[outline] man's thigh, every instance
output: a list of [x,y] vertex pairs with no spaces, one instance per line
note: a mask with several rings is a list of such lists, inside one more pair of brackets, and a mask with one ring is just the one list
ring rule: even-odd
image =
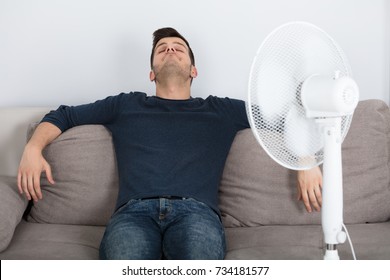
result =
[[129,260],[134,259],[138,259],[142,260],[147,259],[160,259],[162,255],[161,246],[162,237],[158,226],[150,215],[152,215],[151,211],[153,207],[150,201],[131,200],[131,201],[117,211],[110,220],[108,224],[102,241],[100,247],[100,259],[125,259]]
[[163,250],[165,258],[170,259],[223,259],[225,255],[225,248],[226,250],[224,229],[219,217],[210,207],[193,199],[188,199],[183,201],[179,201],[180,206],[173,205],[172,209],[173,219],[166,228],[163,238]]

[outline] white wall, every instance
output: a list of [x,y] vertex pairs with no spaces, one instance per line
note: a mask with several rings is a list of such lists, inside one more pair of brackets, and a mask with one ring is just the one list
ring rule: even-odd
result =
[[257,49],[268,33],[283,23],[294,20],[302,20],[312,22],[326,31],[341,45],[348,57],[361,91],[361,99],[377,98],[389,102],[389,51],[390,9],[386,0],[247,0],[200,0],[194,1],[172,0],[168,1],[152,0],[133,1],[121,0],[0,0],[0,106],[56,106],[60,104],[76,104],[90,102],[110,95],[137,90],[154,94],[154,84],[149,81],[149,62],[152,34],[155,29],[166,26],[175,27],[188,39],[195,53],[199,75],[193,84],[193,96],[205,97],[211,94],[246,99],[248,77],[251,63]]

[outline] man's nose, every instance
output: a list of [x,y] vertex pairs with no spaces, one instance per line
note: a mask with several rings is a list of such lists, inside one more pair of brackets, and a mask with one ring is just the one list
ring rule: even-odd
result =
[[167,53],[172,52],[173,52],[173,53],[177,51],[172,47],[168,47],[166,50]]

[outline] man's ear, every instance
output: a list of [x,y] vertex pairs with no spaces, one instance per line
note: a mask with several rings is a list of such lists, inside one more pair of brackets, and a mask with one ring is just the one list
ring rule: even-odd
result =
[[191,76],[192,78],[196,78],[198,74],[197,68],[193,65],[191,67]]
[[155,81],[155,74],[153,70],[151,70],[149,75],[150,79],[151,82]]

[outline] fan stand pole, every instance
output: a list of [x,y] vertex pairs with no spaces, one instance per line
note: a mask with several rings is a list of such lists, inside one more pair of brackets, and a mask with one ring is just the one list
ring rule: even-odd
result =
[[323,130],[324,144],[323,180],[322,197],[322,226],[326,248],[324,258],[326,260],[338,260],[339,258],[337,248],[337,244],[346,242],[346,234],[342,231],[343,219],[343,207],[342,172],[341,143],[342,143],[341,132],[341,117],[335,117],[333,118],[317,119],[317,122],[321,124]]

